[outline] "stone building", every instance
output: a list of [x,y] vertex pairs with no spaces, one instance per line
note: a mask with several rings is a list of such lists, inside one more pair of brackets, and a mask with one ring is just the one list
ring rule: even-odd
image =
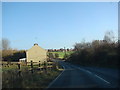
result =
[[26,52],[27,62],[32,62],[30,61],[36,62],[40,62],[38,61],[43,62],[47,60],[47,51],[42,48],[37,44],[34,44],[34,46],[28,50]]

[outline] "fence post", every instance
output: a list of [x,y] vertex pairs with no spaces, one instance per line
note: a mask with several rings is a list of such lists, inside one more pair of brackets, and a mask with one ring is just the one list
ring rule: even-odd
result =
[[47,64],[44,60],[44,68],[46,74],[47,72]]
[[18,69],[18,75],[21,76],[21,69],[20,71],[21,67],[19,63],[17,64],[18,66],[19,71]]
[[58,61],[56,61],[56,69],[59,69],[58,65]]
[[52,67],[54,69],[56,69],[56,62],[53,62]]
[[40,64],[40,60],[39,63],[39,69],[41,65]]
[[50,61],[49,64],[50,62],[49,66],[50,64],[50,72],[52,70],[53,64],[52,62],[52,65]]
[[47,68],[49,71],[50,66],[49,68],[50,64],[49,66],[49,61],[47,61]]
[[33,61],[31,59],[31,73],[33,73]]
[[7,63],[7,67],[9,67],[9,60]]
[[41,70],[40,65],[41,67],[41,65],[39,60],[39,65],[38,70]]

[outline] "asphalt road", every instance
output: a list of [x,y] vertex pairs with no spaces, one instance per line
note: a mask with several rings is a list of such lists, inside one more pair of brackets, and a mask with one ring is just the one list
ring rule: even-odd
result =
[[64,71],[54,80],[50,83],[47,89],[52,88],[118,88],[119,86],[119,77],[118,70],[110,69],[102,68],[86,67],[79,66],[73,65],[72,64],[61,61],[58,62],[64,67]]

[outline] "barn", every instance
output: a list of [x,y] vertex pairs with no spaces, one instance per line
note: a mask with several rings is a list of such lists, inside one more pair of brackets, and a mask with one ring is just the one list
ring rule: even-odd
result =
[[38,61],[43,62],[47,60],[47,50],[45,50],[42,48],[36,43],[35,43],[33,47],[26,51],[27,62],[32,62],[30,61],[36,62],[40,62]]

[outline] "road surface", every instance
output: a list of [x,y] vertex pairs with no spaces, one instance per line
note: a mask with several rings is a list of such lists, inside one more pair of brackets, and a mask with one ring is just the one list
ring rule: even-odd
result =
[[102,68],[85,67],[84,67],[73,65],[69,63],[61,61],[58,62],[64,67],[64,71],[54,80],[50,83],[47,89],[52,88],[118,88],[119,86],[119,77],[118,70]]

